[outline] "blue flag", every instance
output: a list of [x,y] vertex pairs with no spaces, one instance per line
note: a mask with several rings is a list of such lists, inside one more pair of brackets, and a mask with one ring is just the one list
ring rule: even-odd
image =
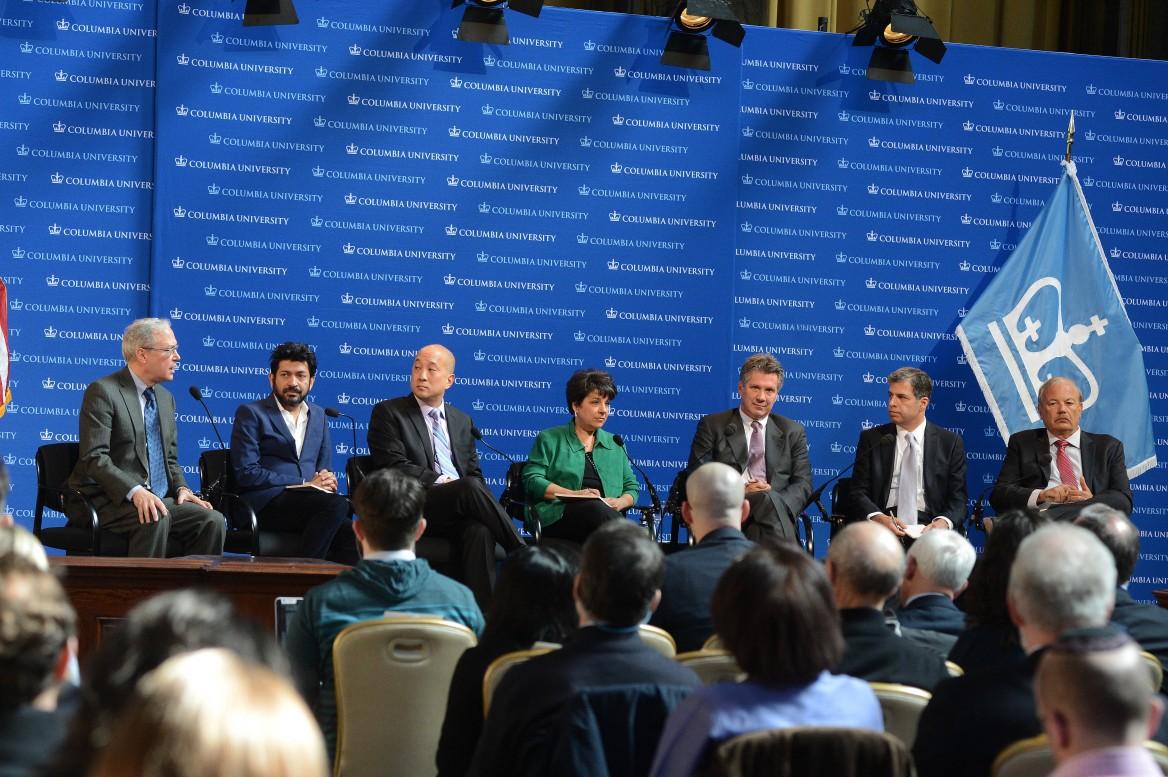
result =
[[1073,379],[1083,393],[1084,409],[1081,424],[1088,431],[1113,435],[1124,444],[1127,473],[1132,478],[1155,466],[1156,454],[1142,350],[1131,324],[1095,228],[1073,162],[1067,162],[1063,178],[1025,236],[957,328],[957,335],[1003,436],[1040,425],[1036,392],[1044,380],[1055,375]]

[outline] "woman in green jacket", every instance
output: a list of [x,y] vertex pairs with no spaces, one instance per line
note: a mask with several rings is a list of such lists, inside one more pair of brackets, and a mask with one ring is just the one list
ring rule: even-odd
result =
[[533,446],[523,475],[528,501],[534,505],[544,536],[582,543],[593,530],[606,521],[621,518],[623,512],[635,504],[638,493],[638,485],[626,453],[602,427],[610,413],[609,403],[617,394],[617,389],[610,375],[602,370],[579,370],[569,378],[566,388],[567,404],[573,418],[568,424],[547,429],[540,433]]

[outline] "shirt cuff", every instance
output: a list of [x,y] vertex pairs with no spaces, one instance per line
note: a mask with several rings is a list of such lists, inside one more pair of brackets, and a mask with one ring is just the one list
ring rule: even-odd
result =
[[934,520],[943,520],[947,525],[949,529],[953,529],[954,525],[952,521],[946,516],[935,516]]
[[125,498],[125,501],[132,502],[135,494],[140,490],[144,488],[144,485],[139,484],[130,489]]
[[1039,495],[1041,494],[1041,489],[1036,489],[1031,492],[1026,505],[1030,508],[1037,508]]

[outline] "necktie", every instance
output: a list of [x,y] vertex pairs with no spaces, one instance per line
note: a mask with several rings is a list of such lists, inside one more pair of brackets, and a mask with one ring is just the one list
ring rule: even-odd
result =
[[459,478],[458,473],[453,463],[450,445],[442,420],[442,416],[438,408],[432,408],[427,412],[432,421],[433,442],[435,454],[434,470],[441,475],[447,475],[453,478]]
[[752,432],[749,449],[748,466],[748,475],[753,480],[766,482],[765,448],[763,436],[763,429],[761,423],[756,420],[751,425]]
[[1069,442],[1065,440],[1057,440],[1055,444],[1057,448],[1056,461],[1056,466],[1059,473],[1061,484],[1077,488],[1078,486],[1078,479],[1075,474],[1074,466],[1066,452]]
[[917,515],[918,511],[917,498],[918,485],[917,480],[917,457],[915,437],[910,434],[906,436],[906,445],[902,457],[898,489],[897,516],[901,522],[907,525],[913,525],[917,523]]
[[144,414],[144,420],[149,476],[149,488],[156,496],[165,497],[168,492],[168,478],[155,393],[152,387],[147,389],[142,393],[145,399]]

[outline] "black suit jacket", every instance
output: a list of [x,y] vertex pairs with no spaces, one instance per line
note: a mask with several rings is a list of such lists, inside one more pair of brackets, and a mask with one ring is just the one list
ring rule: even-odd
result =
[[835,671],[870,681],[899,683],[932,691],[937,684],[949,676],[943,660],[937,653],[894,634],[886,623],[883,613],[871,608],[852,608],[840,610],[841,626],[845,644],[844,657]]
[[[368,433],[368,444],[376,469],[393,468],[418,478],[426,488],[432,486],[439,477],[433,466],[435,457],[429,429],[413,394],[380,402],[373,408]],[[468,416],[447,402],[444,409],[454,463],[461,477],[483,478],[474,439],[471,433],[472,423]]]
[[714,589],[723,572],[734,562],[755,545],[735,528],[721,528],[709,533],[695,546],[670,555],[666,559],[665,576],[661,601],[650,622],[670,633],[676,641],[678,652],[698,650],[713,633],[710,607]]
[[965,614],[946,596],[942,594],[920,596],[907,605],[901,607],[895,612],[902,627],[923,630],[934,631],[955,636],[959,635],[965,628]]
[[[767,480],[770,485],[769,497],[778,515],[788,520],[792,528],[812,489],[811,471],[805,430],[802,424],[772,413],[767,422],[765,451]],[[692,442],[687,472],[691,472],[703,464],[713,461],[723,463],[743,472],[748,464],[747,441],[738,407],[730,410],[705,416],[699,422]]]
[[[923,465],[925,502],[932,517],[943,515],[951,521],[954,528],[963,531],[966,512],[966,456],[961,438],[949,430],[927,421],[924,432]],[[885,513],[893,475],[897,431],[894,424],[888,423],[865,431],[860,435],[851,482],[851,508],[848,521],[860,521],[875,512]],[[883,441],[886,435],[891,435],[893,439]]]
[[[1137,603],[1126,590],[1117,587],[1115,605],[1112,615],[1112,623],[1123,627],[1141,648],[1157,656],[1163,664],[1168,665],[1168,611],[1155,605]],[[1168,677],[1161,687],[1162,692],[1168,692]]]
[[[1017,432],[1010,437],[1005,458],[990,497],[990,504],[998,514],[1011,509],[1026,507],[1031,491],[1045,489],[1049,480],[1052,458],[1045,427]],[[1060,505],[1051,506],[1053,511],[1064,512],[1072,510],[1076,512],[1090,503],[1103,503],[1130,515],[1132,508],[1132,496],[1126,469],[1123,446],[1119,440],[1108,435],[1090,433],[1083,431],[1080,439],[1083,476],[1094,498],[1083,502],[1072,503],[1065,508]]]

